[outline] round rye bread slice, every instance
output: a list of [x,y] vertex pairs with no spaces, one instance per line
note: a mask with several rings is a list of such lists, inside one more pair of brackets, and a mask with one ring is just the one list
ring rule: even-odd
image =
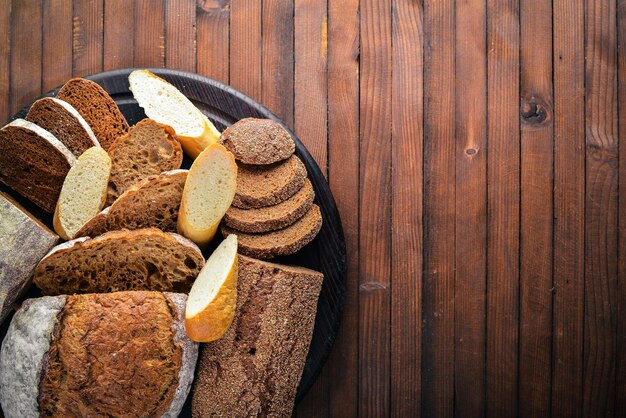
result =
[[295,144],[291,136],[281,124],[270,119],[244,118],[227,128],[222,134],[219,141],[231,152],[232,152],[237,160],[247,164],[254,164],[258,165],[271,164],[288,158],[295,152]]

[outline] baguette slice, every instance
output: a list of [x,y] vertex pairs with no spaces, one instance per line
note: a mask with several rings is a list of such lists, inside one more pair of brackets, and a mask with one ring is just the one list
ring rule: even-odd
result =
[[111,159],[105,150],[100,147],[92,147],[83,153],[72,167],[65,179],[54,214],[53,224],[56,231],[63,239],[70,240],[83,225],[102,210],[107,196],[107,187],[111,170]]
[[291,136],[283,126],[274,120],[268,119],[244,118],[227,128],[221,135],[220,142],[230,151],[234,154],[237,160],[247,164],[271,164],[288,158],[295,152],[295,144]]
[[188,292],[204,264],[204,260],[200,251],[193,243],[176,234],[166,233],[154,228],[132,231],[112,231],[93,239],[82,237],[57,246],[50,251],[41,261],[35,270],[34,281],[45,295],[49,295],[130,290],[147,290]]
[[176,132],[184,149],[192,158],[196,158],[206,147],[218,141],[220,133],[204,114],[186,97],[174,85],[146,70],[135,70],[129,76],[130,89],[138,103],[144,110],[147,116],[159,122],[172,126]]
[[179,212],[177,225],[179,233],[190,239],[200,246],[208,244],[216,234],[220,222],[232,202],[235,193],[237,181],[237,167],[233,155],[225,149],[222,145],[215,143],[206,148],[195,160],[190,169],[184,188]]

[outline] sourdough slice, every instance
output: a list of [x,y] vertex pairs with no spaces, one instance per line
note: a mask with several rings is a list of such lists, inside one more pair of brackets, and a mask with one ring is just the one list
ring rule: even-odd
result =
[[108,151],[111,145],[115,139],[128,131],[128,125],[123,115],[115,102],[104,89],[96,83],[86,79],[80,78],[74,78],[65,83],[55,97],[62,100],[73,106],[87,122],[92,129],[98,141],[103,148]]
[[95,237],[108,231],[125,229],[133,230],[151,227],[155,227],[165,232],[176,232],[177,226],[178,213],[188,170],[172,170],[156,176],[152,176],[137,183],[123,193],[113,204],[91,219],[76,233],[74,237],[88,236]]
[[234,154],[237,160],[247,164],[270,164],[287,159],[295,152],[295,144],[291,136],[283,126],[274,120],[268,119],[245,118],[228,127],[222,134],[219,141],[230,151]]
[[40,127],[23,119],[17,119],[0,129],[0,180],[5,184],[46,211],[52,213],[54,209],[66,175],[76,160],[75,156],[54,135]]
[[184,312],[186,295],[173,293],[145,292],[117,292],[119,293],[47,297],[27,300],[13,318],[0,352],[0,401],[6,417],[134,416],[177,417],[191,387],[199,346],[189,340],[184,331]]
[[275,205],[288,199],[304,186],[307,176],[306,168],[297,156],[293,155],[285,161],[269,165],[251,165],[239,163],[236,193],[232,205],[242,209],[258,208]]
[[204,264],[204,259],[199,249],[190,241],[176,234],[166,233],[154,228],[132,231],[112,231],[93,239],[82,237],[57,246],[50,251],[41,261],[35,270],[34,281],[45,295],[49,295],[130,290],[147,290],[188,292]]
[[193,391],[192,417],[225,416],[257,416],[288,417],[292,415],[296,390],[302,374],[312,335],[317,305],[317,301],[324,275],[313,270],[270,263],[240,256],[238,269],[237,308],[234,322],[221,339],[203,346]]
[[74,107],[65,101],[55,98],[47,97],[38,100],[32,105],[26,117],[27,120],[36,124],[53,134],[60,141],[77,157],[91,147],[100,147],[100,146],[90,126]]
[[279,256],[289,255],[298,251],[313,240],[320,231],[322,224],[322,218],[320,210],[318,206],[313,204],[311,208],[304,216],[294,223],[283,229],[266,233],[256,234],[246,233],[232,229],[222,224],[222,233],[225,237],[231,234],[236,234],[238,237],[240,253],[249,256],[262,259],[267,259]]
[[110,146],[109,153],[112,159],[112,169],[107,200],[108,205],[112,204],[124,191],[142,179],[168,171],[180,168],[183,156],[181,147],[172,128],[158,123],[150,119],[144,119],[130,129],[128,133],[120,137]]
[[1,323],[10,311],[14,302],[29,288],[34,270],[39,261],[58,241],[59,237],[8,196],[0,192],[0,321]]
[[241,209],[234,206],[231,206],[224,216],[224,223],[229,227],[243,232],[258,233],[273,231],[287,227],[299,219],[311,209],[315,195],[311,182],[307,179],[304,186],[294,195],[288,199],[276,205],[261,208],[247,209]]

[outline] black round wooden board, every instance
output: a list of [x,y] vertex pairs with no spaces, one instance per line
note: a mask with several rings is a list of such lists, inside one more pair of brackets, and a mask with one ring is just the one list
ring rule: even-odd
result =
[[[338,330],[345,299],[346,283],[346,253],[343,232],[338,212],[331,192],[325,177],[315,161],[293,132],[289,131],[296,142],[296,153],[304,163],[316,194],[315,202],[320,206],[323,218],[323,224],[320,232],[313,242],[294,255],[275,259],[276,262],[299,265],[321,271],[325,276],[319,300],[312,341],[296,397],[297,402],[302,399],[317,377],[330,351]],[[244,117],[270,118],[282,123],[278,118],[265,108],[240,92],[220,82],[191,73],[166,69],[149,69],[154,73],[170,82],[180,90],[206,115],[211,119],[220,131]],[[108,92],[118,105],[130,125],[134,125],[146,116],[138,105],[129,89],[128,76],[133,69],[119,69],[85,77],[98,83]],[[6,188],[1,186],[2,190],[10,194],[51,227],[51,216],[45,213]],[[25,117],[30,104],[15,115],[12,119]],[[190,396],[181,416],[190,415],[189,404]],[[0,336],[4,338],[9,320],[2,325]],[[182,168],[190,168],[191,160],[186,156]],[[218,243],[214,244],[204,252],[206,258]],[[34,288],[28,296],[36,297],[40,295]],[[55,89],[41,97],[55,95],[58,89]]]

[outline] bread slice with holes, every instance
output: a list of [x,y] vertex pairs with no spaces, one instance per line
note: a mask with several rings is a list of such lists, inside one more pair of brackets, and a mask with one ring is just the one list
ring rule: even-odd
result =
[[148,228],[134,231],[112,231],[93,239],[82,237],[57,246],[50,251],[41,261],[35,270],[34,279],[35,283],[45,295],[110,292],[128,290],[143,290],[170,291],[187,293],[205,263],[203,257],[197,246],[190,241],[176,234],[163,232],[155,228]]
[[17,119],[0,129],[0,181],[37,205],[46,211],[52,213],[55,208],[65,177],[76,160],[74,154],[53,135],[37,125],[22,119]]
[[230,151],[234,154],[236,159],[246,164],[270,164],[287,159],[295,152],[295,144],[290,134],[282,125],[275,121],[270,119],[244,118],[227,128],[222,134],[219,141]]

